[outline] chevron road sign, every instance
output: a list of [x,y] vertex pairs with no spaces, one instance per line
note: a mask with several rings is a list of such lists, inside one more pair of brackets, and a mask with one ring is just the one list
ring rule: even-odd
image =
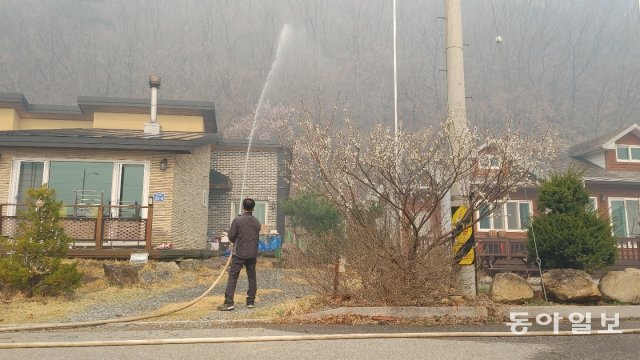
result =
[[[453,245],[454,258],[461,265],[470,265],[474,264],[475,257],[474,246],[474,239],[472,226],[469,226],[458,234],[455,239]],[[471,218],[465,223],[462,222],[465,216],[469,210],[466,206],[462,205],[461,206],[452,208],[452,223],[455,228],[462,228],[471,223]]]

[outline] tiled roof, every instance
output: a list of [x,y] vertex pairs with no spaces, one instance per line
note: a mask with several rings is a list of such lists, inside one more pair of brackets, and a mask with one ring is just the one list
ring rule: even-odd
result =
[[140,130],[102,129],[77,129],[27,130],[20,130],[0,131],[0,146],[9,147],[69,148],[114,149],[147,150],[167,151],[183,153],[190,153],[194,148],[204,145],[216,143],[218,134],[195,132],[178,132],[172,131],[162,132],[158,135],[147,134]]
[[598,151],[603,149],[603,145],[611,140],[616,137],[627,131],[634,130],[634,127],[637,128],[637,125],[633,125],[631,126],[627,126],[615,130],[593,139],[582,142],[574,145],[569,148],[568,153],[571,156],[578,156],[587,154]]
[[[23,94],[17,93],[0,92],[0,108],[4,107],[13,108],[23,117],[48,119],[72,119],[91,120],[94,112],[101,111],[121,113],[149,113],[149,99],[79,96],[76,105],[64,105],[32,104],[27,101]],[[158,99],[158,114],[189,115],[199,115],[203,117],[204,125],[206,132],[217,133],[217,126],[214,103],[207,101],[194,101]]]
[[640,183],[640,172],[636,171],[621,171],[604,169],[584,159],[568,156],[570,155],[566,153],[560,155],[557,159],[553,161],[551,165],[554,170],[561,172],[571,168],[582,171],[585,181],[602,182],[617,182]]

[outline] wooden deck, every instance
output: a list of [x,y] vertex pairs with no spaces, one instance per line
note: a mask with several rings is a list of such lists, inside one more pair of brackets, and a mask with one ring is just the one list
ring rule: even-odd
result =
[[[152,250],[151,235],[152,237],[153,206],[127,205],[63,205],[63,211],[65,215],[60,217],[60,224],[63,228],[66,235],[72,238],[71,246],[75,248],[83,248],[97,250],[105,248],[105,250],[120,249],[143,248],[149,251]],[[0,235],[12,239],[16,236],[21,219],[15,215],[17,204],[0,204]]]
[[[523,239],[497,238],[482,238],[476,244],[478,268],[492,275],[501,272],[511,272],[520,273],[526,275],[537,273],[538,269],[536,263],[528,259],[527,240]],[[608,270],[622,270],[625,268],[640,268],[640,238],[620,238],[618,241],[618,257],[614,265],[610,266]]]

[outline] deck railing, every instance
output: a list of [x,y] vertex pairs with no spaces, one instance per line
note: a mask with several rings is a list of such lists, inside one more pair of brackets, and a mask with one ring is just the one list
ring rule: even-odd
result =
[[[499,270],[520,271],[518,270],[526,271],[529,266],[527,266],[528,260],[527,239],[494,238],[478,239],[476,248],[477,250],[478,264],[483,268]],[[613,267],[614,268],[633,267],[640,268],[640,238],[617,238],[618,257]],[[503,266],[506,262],[507,266]]]
[[[136,205],[63,205],[61,223],[66,235],[73,239],[71,244],[72,248],[91,248],[98,250],[105,248],[138,248],[151,249],[151,242],[153,211],[153,205],[146,206]],[[17,232],[20,219],[16,214],[21,205],[13,204],[0,204],[0,236],[15,238]]]

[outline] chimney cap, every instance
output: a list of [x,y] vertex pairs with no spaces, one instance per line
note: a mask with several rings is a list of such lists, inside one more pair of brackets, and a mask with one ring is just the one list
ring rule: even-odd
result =
[[155,75],[150,75],[149,78],[149,83],[150,87],[160,87],[161,82],[161,78],[159,76]]

